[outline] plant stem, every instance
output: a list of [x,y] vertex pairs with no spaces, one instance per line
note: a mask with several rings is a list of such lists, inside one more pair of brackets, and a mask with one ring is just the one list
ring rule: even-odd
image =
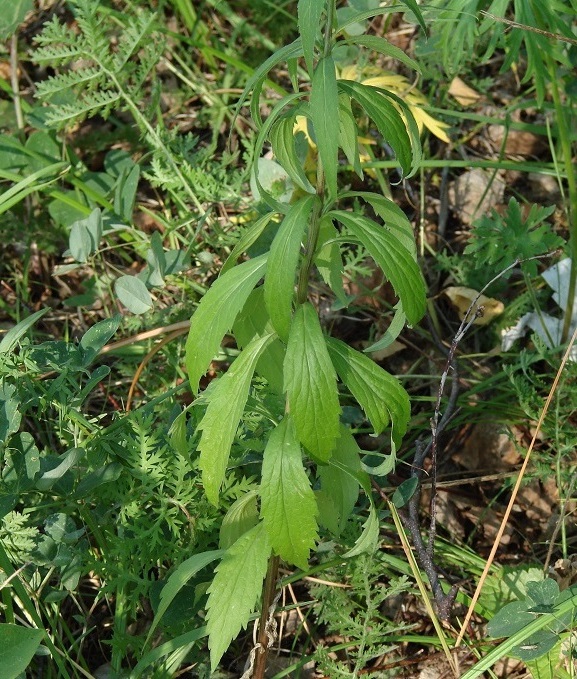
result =
[[274,612],[272,609],[274,602],[278,576],[279,560],[279,556],[271,556],[269,560],[268,568],[263,590],[261,609],[261,613],[259,622],[258,643],[259,646],[256,654],[253,675],[253,679],[264,679],[266,667],[268,652],[270,644],[270,623],[269,619]]

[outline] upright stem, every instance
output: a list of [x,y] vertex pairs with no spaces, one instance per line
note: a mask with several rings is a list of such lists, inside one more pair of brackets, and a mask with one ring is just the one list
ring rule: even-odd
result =
[[278,579],[279,556],[272,556],[269,560],[267,574],[263,588],[263,592],[261,608],[261,613],[259,622],[258,641],[259,647],[256,654],[253,675],[253,679],[264,679],[267,661],[269,646],[269,619],[275,596],[277,579]]

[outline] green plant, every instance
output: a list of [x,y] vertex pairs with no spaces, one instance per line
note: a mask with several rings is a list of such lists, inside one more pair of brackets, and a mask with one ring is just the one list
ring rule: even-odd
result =
[[[206,409],[198,426],[202,433],[198,446],[204,489],[211,503],[217,506],[228,468],[243,463],[231,450],[250,395],[257,398],[265,415],[259,439],[247,448],[263,454],[259,488],[260,512],[256,510],[257,497],[252,489],[241,513],[229,514],[229,541],[208,591],[207,628],[213,669],[254,610],[264,577],[269,571],[263,599],[259,643],[266,651],[266,625],[280,558],[305,569],[318,537],[318,522],[339,533],[352,510],[360,485],[371,499],[368,471],[382,474],[395,468],[395,453],[406,430],[409,414],[409,396],[396,380],[365,355],[324,334],[308,292],[316,268],[337,297],[341,297],[342,245],[365,248],[391,283],[399,299],[396,315],[414,325],[424,313],[425,290],[409,221],[394,203],[378,194],[343,191],[338,182],[339,147],[359,173],[355,107],[359,106],[391,145],[405,175],[420,159],[417,126],[409,109],[399,97],[383,89],[337,78],[333,53],[338,45],[357,45],[413,63],[384,39],[347,34],[347,27],[367,17],[392,11],[389,7],[358,12],[337,24],[334,1],[301,0],[298,9],[300,38],[273,54],[248,81],[239,108],[252,90],[251,110],[258,129],[254,155],[257,159],[268,138],[278,161],[300,193],[288,204],[264,189],[256,162],[253,180],[270,211],[281,218],[268,252],[236,265],[241,253],[257,240],[273,214],[257,221],[234,248],[218,280],[207,290],[191,320],[186,361],[192,390],[197,395],[200,380],[230,329],[242,351],[228,370],[203,393],[199,401]],[[377,469],[363,467],[358,446],[340,419],[339,377],[364,410],[376,434],[391,426],[391,449]],[[259,117],[259,95],[269,70],[287,59],[295,91],[278,101],[265,122]],[[295,149],[294,127],[297,115],[306,117],[319,152],[313,183],[305,173]],[[373,550],[378,529],[377,513],[372,505],[362,534],[347,556]],[[299,88],[295,65],[303,57],[311,89]],[[317,475],[325,501],[319,506],[312,486]],[[265,380],[264,391],[250,391],[256,375]],[[172,598],[183,580],[181,572],[168,587]],[[265,652],[256,655],[256,675],[261,676]],[[363,213],[369,208],[384,221],[381,225]],[[202,561],[200,555],[192,558],[191,575]],[[354,200],[355,210],[345,209]]]

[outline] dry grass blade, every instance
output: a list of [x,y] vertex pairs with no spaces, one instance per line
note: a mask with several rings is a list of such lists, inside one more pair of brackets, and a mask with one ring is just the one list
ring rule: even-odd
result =
[[511,497],[505,512],[484,569],[457,638],[455,646],[459,646],[463,639],[468,625],[488,574],[493,562],[503,535],[530,459],[531,454],[557,388],[561,375],[568,360],[572,348],[577,338],[577,328],[573,334],[564,355],[548,395],[524,461],[512,492]]

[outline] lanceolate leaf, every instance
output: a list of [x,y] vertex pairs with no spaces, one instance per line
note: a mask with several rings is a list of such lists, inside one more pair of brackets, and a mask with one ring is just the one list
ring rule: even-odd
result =
[[371,192],[351,192],[342,193],[341,198],[357,197],[362,199],[370,204],[375,211],[383,220],[385,229],[392,232],[416,259],[417,254],[413,229],[410,222],[405,214],[399,206],[384,196]]
[[281,224],[271,246],[268,261],[267,273],[264,284],[264,298],[267,310],[274,328],[283,340],[287,342],[291,320],[295,279],[302,239],[314,204],[318,199],[315,195],[308,195],[293,204]]
[[364,46],[371,50],[393,58],[399,60],[410,68],[420,73],[421,70],[417,62],[407,56],[404,51],[388,42],[387,40],[381,37],[370,35],[361,35],[352,37],[345,41],[348,44],[352,44]]
[[339,340],[332,338],[326,338],[330,356],[339,376],[357,400],[365,412],[377,434],[381,433],[387,426],[390,418],[393,424],[392,436],[394,443],[398,447],[406,431],[410,415],[410,408],[409,397],[397,379],[393,377],[368,357],[345,344]]
[[397,236],[371,220],[361,215],[343,211],[333,211],[328,214],[344,224],[364,246],[387,277],[401,301],[409,323],[414,324],[418,322],[425,312],[426,300],[425,283],[420,269],[413,254]]
[[[244,307],[238,316],[233,326],[233,332],[239,347],[245,347],[257,335],[262,335],[271,330],[270,320],[264,302],[264,286],[260,286],[251,292]],[[256,372],[267,380],[269,387],[278,394],[283,394],[283,365],[285,354],[285,347],[279,339],[275,339],[263,352],[256,366]]]
[[264,273],[266,268],[267,255],[265,254],[234,267],[216,281],[201,300],[198,307],[191,320],[191,325],[186,345],[186,365],[193,393],[197,393],[200,379],[217,353],[223,337],[230,328],[253,288]]
[[315,259],[315,263],[324,281],[331,289],[341,304],[346,307],[348,303],[343,286],[343,271],[344,269],[339,245],[336,241],[338,233],[332,221],[329,217],[322,217],[319,235],[319,249]]
[[373,553],[377,547],[379,532],[379,519],[375,507],[371,504],[369,516],[363,525],[363,529],[353,548],[343,555],[344,558],[351,558],[363,553]]
[[[412,142],[404,120],[398,109],[389,99],[394,99],[398,106],[400,101],[390,93],[386,93],[381,89],[348,80],[338,80],[338,88],[356,100],[362,107],[378,128],[380,134],[391,146],[395,152],[398,161],[405,175],[410,176],[412,165],[416,163],[420,155],[420,150],[413,145],[418,143],[418,138]],[[405,107],[403,112],[407,120],[412,119],[411,115]]]
[[261,496],[261,517],[264,522],[274,551],[285,560],[303,569],[307,568],[309,554],[314,545],[318,535],[316,522],[317,508],[315,498],[302,462],[302,454],[291,417],[287,415],[271,434],[265,449],[262,467]]
[[252,101],[257,103],[255,107],[251,106],[251,110],[256,109],[257,115],[253,117],[255,123],[260,127],[262,120],[260,114],[260,109],[258,104],[263,83],[266,78],[268,72],[278,64],[289,59],[301,56],[303,52],[301,39],[300,37],[288,45],[282,47],[274,53],[254,71],[253,75],[249,79],[237,104],[235,115],[237,115],[247,99],[251,91],[254,87]]
[[203,432],[199,443],[200,457],[200,465],[206,495],[213,504],[217,505],[220,486],[224,478],[231,448],[247,399],[252,378],[257,361],[265,348],[273,339],[275,335],[270,334],[257,338],[244,349],[226,373],[218,382],[210,395],[207,410],[198,427]]
[[406,322],[406,317],[401,302],[398,302],[395,308],[395,314],[389,326],[381,338],[376,342],[364,350],[365,353],[369,353],[379,351],[389,346],[394,342],[401,332]]
[[359,155],[358,140],[358,130],[356,121],[352,112],[350,98],[343,94],[339,94],[339,144],[343,150],[349,163],[358,176],[363,180],[363,173]]
[[314,193],[315,189],[307,178],[303,167],[296,153],[293,129],[294,131],[295,114],[278,119],[271,129],[269,135],[275,157],[280,164],[286,171],[294,183],[306,192],[310,193]]
[[298,27],[302,42],[302,47],[307,68],[311,75],[313,71],[313,62],[315,41],[319,32],[321,18],[326,4],[326,0],[299,0],[297,12],[298,16]]
[[207,606],[207,624],[212,672],[215,671],[222,656],[232,641],[247,624],[256,604],[267,568],[267,562],[271,552],[271,547],[264,524],[259,523],[235,542],[226,553],[216,570],[215,576],[208,590],[209,594]]
[[311,304],[307,302],[299,307],[295,313],[291,327],[284,366],[285,384],[291,416],[295,424],[297,435],[301,443],[315,456],[323,461],[327,461],[330,457],[339,433],[339,420],[340,410],[335,371],[328,354],[326,343],[317,315]]
[[320,60],[313,75],[310,99],[310,113],[314,129],[319,156],[322,163],[329,198],[335,199],[337,192],[338,146],[339,134],[339,115],[338,92],[334,59],[329,55]]
[[361,451],[349,429],[341,425],[339,438],[332,456],[327,465],[319,465],[318,472],[321,483],[321,489],[331,498],[333,506],[338,515],[337,519],[338,533],[342,531],[357,501],[359,493],[359,484],[355,476],[362,473],[360,459]]
[[221,278],[227,271],[235,266],[239,257],[249,249],[258,239],[262,234],[275,214],[274,212],[268,212],[256,221],[243,232],[221,269],[219,274]]

